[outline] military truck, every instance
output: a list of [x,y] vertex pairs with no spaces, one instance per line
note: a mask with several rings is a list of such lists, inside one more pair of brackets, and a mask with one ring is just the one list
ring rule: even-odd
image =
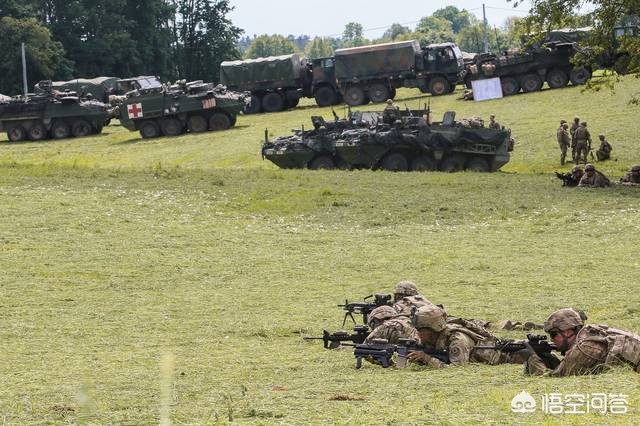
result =
[[134,78],[118,80],[118,91],[126,94],[120,106],[120,121],[123,126],[132,131],[139,131],[143,138],[154,138],[162,135],[177,136],[187,131],[197,133],[209,130],[225,130],[235,125],[237,116],[244,108],[248,99],[246,94],[229,91],[223,86],[197,81],[188,83],[183,81],[173,86],[164,85],[157,76],[142,76]]
[[328,106],[340,103],[343,99],[351,106],[394,99],[397,87],[419,88],[424,94],[441,95],[454,91],[456,83],[464,71],[464,63],[459,48],[453,43],[434,44],[421,48],[417,40],[412,40],[336,50],[334,57],[321,58],[310,61],[296,54],[265,58],[222,62],[220,70],[220,81],[232,89],[250,91],[253,97],[245,112],[250,113],[280,111],[297,105],[301,97],[314,97],[318,106]]
[[261,155],[282,168],[339,169],[377,169],[393,171],[436,171],[455,172],[465,170],[484,172],[497,171],[509,161],[513,143],[509,129],[496,130],[485,127],[481,119],[455,121],[455,112],[446,112],[442,122],[428,123],[429,111],[402,111],[399,119],[390,124],[380,112],[365,112],[357,111],[350,114],[347,120],[336,120],[332,123],[327,123],[320,117],[313,117],[313,129],[307,131],[303,129],[294,131],[294,135],[269,141],[266,133]]
[[272,57],[222,62],[220,69],[220,82],[232,90],[251,91],[251,101],[245,109],[245,113],[272,112],[280,111],[297,106],[301,97],[316,97],[317,105],[324,106],[332,105],[341,101],[336,91],[333,62],[333,58],[322,58],[310,61],[296,54]]
[[403,41],[335,50],[335,73],[337,82],[347,104],[353,106],[366,104],[370,101],[377,103],[394,98],[396,89],[401,87],[418,88],[424,93],[430,93],[434,96],[444,95],[453,91],[457,82],[464,72],[464,62],[460,49],[453,43],[432,44],[422,48],[416,40]]
[[110,116],[107,105],[97,101],[81,99],[77,96],[71,96],[67,94],[56,95],[52,88],[52,84],[49,80],[40,82],[36,85],[38,94],[30,94],[26,98],[18,97],[0,101],[0,131],[6,132],[10,141],[21,141],[26,139],[37,141],[49,138],[60,139],[71,137],[83,137],[88,135],[101,133],[104,125]]

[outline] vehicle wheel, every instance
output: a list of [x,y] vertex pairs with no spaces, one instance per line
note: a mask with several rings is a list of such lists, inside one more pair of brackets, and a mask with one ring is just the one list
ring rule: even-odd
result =
[[364,91],[361,87],[357,86],[350,86],[345,92],[344,98],[346,103],[350,106],[355,106],[367,104],[366,100],[367,98]]
[[317,157],[310,162],[308,166],[309,169],[316,170],[323,169],[327,170],[331,170],[335,168],[335,164],[333,160],[328,156],[321,156]]
[[229,129],[231,127],[231,123],[229,117],[225,114],[220,112],[216,112],[210,117],[209,122],[209,129],[214,131],[223,130]]
[[298,98],[294,99],[288,99],[287,102],[287,107],[290,108],[294,108],[298,106],[300,99]]
[[381,168],[384,170],[398,172],[398,171],[403,172],[408,170],[408,162],[405,156],[399,153],[390,153],[383,158],[381,162]]
[[456,172],[464,170],[465,161],[464,157],[457,155],[452,155],[444,158],[441,163],[440,170],[444,172]]
[[373,103],[379,103],[384,102],[390,98],[390,92],[388,88],[383,84],[374,84],[368,87],[368,93],[370,98]]
[[436,76],[430,80],[429,89],[430,93],[434,96],[440,96],[449,93],[450,88],[450,84],[444,77]]
[[194,133],[199,133],[204,132],[208,130],[208,126],[207,119],[200,115],[192,115],[187,122],[187,127],[189,132]]
[[437,164],[436,160],[431,157],[425,155],[421,155],[412,159],[411,164],[411,170],[420,172],[429,171],[433,171],[437,170]]
[[30,140],[35,141],[41,140],[46,138],[47,133],[46,129],[42,123],[35,123],[28,131],[28,135]]
[[573,68],[570,74],[570,80],[573,85],[582,85],[586,83],[591,77],[591,72],[587,68],[583,67]]
[[60,121],[55,121],[51,128],[51,134],[54,139],[62,139],[70,137],[70,129],[67,123]]
[[285,105],[285,101],[283,97],[280,93],[274,92],[270,92],[265,95],[262,101],[262,105],[265,112],[275,112],[282,111]]
[[154,120],[149,120],[142,123],[140,127],[139,131],[143,139],[155,138],[160,136],[160,130],[158,125]]
[[321,107],[325,107],[336,104],[337,99],[337,95],[334,89],[328,86],[322,86],[316,90],[314,97],[317,105]]
[[475,158],[471,158],[467,164],[466,169],[470,171],[476,172],[480,172],[485,173],[490,171],[490,167],[488,162],[483,158],[477,157],[473,157]]
[[502,88],[503,96],[511,96],[516,94],[520,91],[520,87],[518,82],[515,78],[511,77],[501,78],[501,84]]
[[568,83],[569,80],[567,75],[564,71],[555,69],[549,72],[547,76],[547,82],[550,88],[555,89],[565,87]]
[[8,139],[13,142],[21,141],[25,139],[26,133],[23,127],[19,124],[9,127],[7,130]]
[[73,122],[71,129],[72,135],[75,137],[83,137],[87,136],[92,133],[92,128],[90,124],[85,120],[77,120]]
[[163,135],[168,136],[177,136],[183,133],[183,129],[184,127],[182,122],[176,118],[165,118],[160,121],[160,125]]
[[236,114],[232,114],[231,116],[230,114],[230,126],[233,127],[236,125],[237,120],[237,116]]
[[535,92],[540,90],[543,84],[543,80],[539,75],[535,74],[528,74],[523,76],[521,82],[522,90],[526,93]]
[[249,114],[253,114],[258,113],[261,111],[262,107],[261,98],[255,95],[251,95],[251,99],[249,104],[245,106],[244,111],[244,113]]

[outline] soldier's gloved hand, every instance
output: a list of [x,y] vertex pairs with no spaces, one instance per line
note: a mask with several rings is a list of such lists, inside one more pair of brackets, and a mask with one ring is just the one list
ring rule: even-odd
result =
[[526,342],[524,348],[516,352],[515,351],[515,355],[520,357],[523,361],[523,362],[528,360],[535,352],[531,345],[527,342]]
[[421,351],[410,351],[407,356],[407,359],[411,362],[419,363],[423,364],[427,364],[431,358],[430,356],[425,353]]

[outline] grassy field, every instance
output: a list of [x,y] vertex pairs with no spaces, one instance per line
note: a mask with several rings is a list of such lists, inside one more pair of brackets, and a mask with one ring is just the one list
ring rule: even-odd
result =
[[[0,424],[156,424],[168,418],[173,424],[253,423],[258,424],[636,424],[640,408],[640,376],[623,367],[599,376],[560,379],[524,377],[520,366],[472,366],[435,371],[413,366],[403,371],[367,365],[356,371],[351,351],[325,351],[318,342],[304,342],[301,336],[341,327],[342,313],[336,304],[377,292],[389,292],[398,279],[413,279],[428,298],[444,305],[451,314],[495,321],[507,318],[542,322],[552,310],[569,305],[585,309],[592,321],[640,331],[639,262],[638,258],[640,190],[620,186],[601,190],[563,188],[550,172],[560,170],[555,133],[559,119],[578,115],[587,120],[593,134],[605,131],[614,147],[613,160],[597,166],[616,180],[631,163],[640,162],[635,127],[639,110],[626,104],[627,93],[640,89],[640,81],[628,77],[614,95],[569,88],[481,103],[456,101],[454,95],[432,100],[435,115],[455,109],[460,117],[496,113],[498,120],[512,129],[517,142],[512,161],[498,174],[473,174],[283,171],[260,158],[259,147],[265,127],[275,136],[309,122],[310,115],[331,113],[310,105],[285,113],[239,117],[238,127],[228,132],[144,141],[119,126],[110,126],[102,136],[74,140],[0,145],[0,339]],[[545,393],[621,393],[629,395],[629,413],[622,415],[575,415],[513,414],[510,400],[524,389],[539,400]],[[422,100],[409,90],[401,92],[410,108]],[[498,332],[501,336],[519,338],[522,332]]]

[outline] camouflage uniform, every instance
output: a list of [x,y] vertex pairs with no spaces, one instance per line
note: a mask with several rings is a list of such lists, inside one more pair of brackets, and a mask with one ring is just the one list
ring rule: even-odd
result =
[[572,329],[579,330],[572,345],[567,351],[564,358],[553,371],[535,354],[530,357],[525,364],[525,373],[532,375],[568,376],[598,373],[610,366],[624,364],[630,364],[636,372],[640,372],[640,336],[627,331],[613,328],[606,325],[589,325],[583,326],[584,317],[576,316],[576,311],[571,309],[562,309],[553,313],[545,324],[545,331],[550,332],[555,329],[562,331]]
[[561,165],[564,165],[568,148],[571,141],[568,130],[568,125],[565,123],[561,125],[557,131],[557,140],[561,151],[561,155],[560,159]]
[[620,184],[627,186],[640,186],[640,165],[633,165],[630,169],[620,180]]
[[413,296],[419,294],[416,284],[411,281],[406,280],[402,280],[397,283],[395,287],[393,292],[394,296],[394,302],[396,302],[407,296]]
[[367,318],[367,324],[370,330],[374,330],[388,320],[397,316],[396,310],[390,306],[385,305],[374,308],[369,314]]
[[587,128],[587,123],[583,121],[577,129],[576,129],[574,134],[576,142],[576,153],[574,162],[577,164],[583,159],[586,164],[589,150],[591,143],[591,137],[589,132]]
[[[610,185],[609,179],[603,174],[595,169],[593,165],[587,164],[585,167],[585,172],[578,184],[579,187],[605,187]],[[593,171],[592,173],[588,173],[589,171]]]
[[414,296],[408,296],[401,299],[394,304],[393,307],[397,314],[408,317],[411,315],[413,308],[417,308],[428,305],[433,305],[433,303],[419,294]]
[[404,338],[416,340],[420,340],[417,331],[413,326],[410,319],[404,316],[393,318],[388,320],[371,332],[365,340],[364,344],[370,344],[375,339],[386,339],[391,344],[397,344],[400,339]]
[[577,142],[575,137],[575,133],[576,131],[579,127],[580,126],[578,117],[575,117],[570,129],[571,140],[572,156],[573,162],[576,163],[575,161],[576,155],[576,144]]
[[495,120],[495,115],[491,115],[490,117],[490,121],[488,126],[490,129],[501,130],[502,126],[496,121]]
[[596,152],[596,157],[598,161],[604,161],[610,159],[610,154],[612,150],[612,147],[608,141],[607,142],[604,135],[599,135],[600,142],[600,146]]
[[430,345],[427,341],[421,344],[432,346],[435,350],[444,350],[448,352],[450,364],[445,363],[435,358],[422,353],[418,362],[434,368],[442,368],[463,365],[470,362],[494,365],[505,363],[521,363],[522,359],[518,355],[505,353],[492,349],[475,349],[479,345],[494,345],[497,339],[488,331],[469,320],[455,319],[446,320],[446,312],[437,306],[425,306],[418,309],[412,318],[414,326],[418,329],[426,328],[438,334]]
[[393,105],[393,101],[390,99],[386,102],[387,104],[383,111],[383,122],[387,124],[394,124],[396,120],[400,119],[399,109]]

